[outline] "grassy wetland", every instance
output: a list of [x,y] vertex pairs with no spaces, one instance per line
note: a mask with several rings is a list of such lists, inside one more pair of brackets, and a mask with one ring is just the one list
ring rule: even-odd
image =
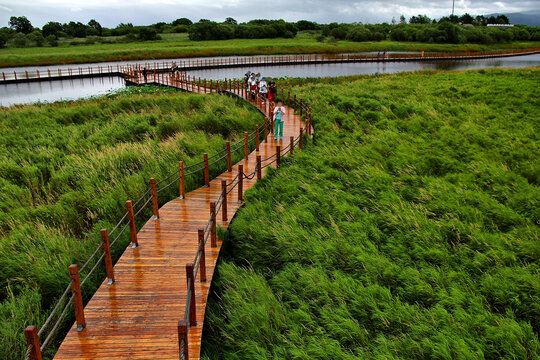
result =
[[[262,120],[261,115],[248,106],[225,97],[189,94],[150,87],[146,89],[132,89],[125,93],[74,102],[21,106],[0,109],[0,289],[0,359],[21,359],[26,351],[23,330],[29,323],[40,327],[54,303],[69,282],[67,266],[72,263],[82,265],[100,242],[99,229],[112,227],[124,213],[126,199],[138,199],[145,191],[150,177],[155,177],[158,181],[177,169],[179,160],[184,160],[186,165],[200,161],[203,153],[213,154],[225,147],[225,139],[233,140]],[[84,285],[82,292],[88,300],[105,276],[103,271]],[[177,195],[178,187],[173,186],[159,195],[161,203]],[[125,233],[113,251],[117,258],[130,240]],[[186,183],[186,191],[199,186],[202,179],[193,179]],[[49,359],[54,351],[54,344],[45,356]],[[73,320],[68,318],[63,326],[70,326]]]
[[241,209],[228,231],[221,235],[228,238],[205,321],[204,359],[537,359],[540,355],[540,203],[540,151],[538,147],[540,96],[540,68],[513,70],[485,70],[462,72],[427,72],[317,80],[305,79],[282,81],[279,86],[290,86],[313,107],[316,145],[285,159],[283,169],[266,177],[246,194],[247,204]]
[[468,51],[529,48],[539,47],[540,41],[515,41],[510,43],[496,44],[434,44],[413,42],[383,41],[375,41],[357,42],[345,40],[325,41],[317,41],[315,34],[308,32],[300,32],[295,38],[289,39],[282,38],[270,39],[242,39],[195,41],[190,40],[186,34],[162,34],[162,39],[142,42],[132,42],[83,44],[75,46],[65,43],[57,47],[25,48],[6,48],[0,50],[0,67],[87,63],[146,59],[151,60],[156,59],[245,55],[302,54],[325,53],[329,54],[368,51]]

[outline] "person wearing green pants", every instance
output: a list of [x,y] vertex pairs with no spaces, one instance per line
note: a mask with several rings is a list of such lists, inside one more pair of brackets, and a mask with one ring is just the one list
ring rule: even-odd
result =
[[273,119],[275,123],[274,135],[274,139],[277,140],[278,136],[278,129],[279,131],[279,138],[282,139],[283,137],[283,126],[285,114],[285,109],[282,105],[281,101],[278,101],[277,105],[274,110],[273,113]]

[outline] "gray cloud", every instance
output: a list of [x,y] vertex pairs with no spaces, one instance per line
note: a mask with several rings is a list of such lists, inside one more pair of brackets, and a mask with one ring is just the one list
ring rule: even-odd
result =
[[[94,18],[107,27],[113,27],[122,22],[131,22],[136,25],[150,24],[160,21],[169,22],[180,17],[186,17],[196,21],[202,18],[221,21],[230,16],[240,21],[246,21],[257,18],[282,19],[293,21],[304,19],[325,23],[332,22],[348,22],[359,21],[364,23],[389,22],[394,18],[398,19],[401,14],[407,17],[419,14],[426,14],[434,19],[451,13],[452,1],[408,0],[385,1],[361,0],[285,0],[263,1],[235,0],[207,0],[203,1],[185,0],[53,0],[33,0],[22,2],[18,0],[0,0],[0,26],[6,26],[10,16],[27,16],[34,26],[41,26],[49,21],[67,22],[73,20],[85,23]],[[505,13],[535,11],[540,12],[540,0],[516,1],[456,0],[455,13],[459,15],[467,12],[474,15],[500,12]]]

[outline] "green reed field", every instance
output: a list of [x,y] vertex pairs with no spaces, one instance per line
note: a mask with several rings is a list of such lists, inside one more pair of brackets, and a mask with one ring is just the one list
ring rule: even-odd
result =
[[228,239],[205,324],[206,342],[203,347],[206,359],[539,359],[540,355],[540,187],[540,115],[540,68],[531,69],[454,72],[426,72],[319,80],[291,80],[278,85],[290,87],[313,106],[315,140],[306,150],[286,159],[283,169],[274,171],[246,194],[246,206],[240,210],[228,233],[221,234]]
[[[211,155],[224,148],[226,139],[234,139],[261,122],[262,115],[242,103],[217,95],[207,96],[168,91],[150,87],[146,90],[132,89],[123,94],[76,102],[0,108],[0,359],[21,359],[26,349],[23,330],[29,324],[42,325],[50,309],[69,282],[68,267],[71,263],[82,265],[100,242],[99,229],[111,229],[124,213],[126,199],[137,199],[145,192],[150,176],[159,180],[177,169],[179,160],[184,160],[186,165],[200,161],[205,151]],[[106,276],[100,266],[101,272],[82,288],[83,295],[88,300]],[[128,231],[112,251],[117,258],[129,243]],[[178,184],[160,194],[161,204],[177,195]],[[186,183],[187,191],[199,186],[202,179],[195,178]],[[73,318],[67,318],[57,339],[63,338],[63,331],[73,323]],[[55,348],[54,343],[46,358],[50,358]],[[148,217],[142,217],[138,224],[138,229]]]
[[173,58],[245,55],[296,54],[321,53],[342,53],[364,51],[392,51],[405,50],[446,51],[487,50],[521,48],[533,48],[539,46],[539,42],[516,42],[501,44],[486,45],[470,44],[438,44],[412,43],[391,41],[371,42],[356,42],[343,40],[332,42],[318,42],[315,35],[307,32],[302,32],[292,39],[279,38],[273,39],[244,39],[201,41],[192,41],[188,39],[187,34],[162,34],[162,40],[140,42],[121,42],[109,44],[91,44],[71,45],[67,42],[57,47],[25,48],[10,48],[0,49],[0,67],[40,65],[68,64],[147,59],[147,60]]

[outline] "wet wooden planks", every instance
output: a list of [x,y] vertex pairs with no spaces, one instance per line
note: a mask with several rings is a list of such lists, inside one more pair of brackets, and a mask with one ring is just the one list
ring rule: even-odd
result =
[[[283,148],[289,145],[289,136],[297,136],[304,125],[298,116],[293,115],[293,109],[288,109],[284,127],[284,140],[274,140],[270,133],[266,142],[261,142],[259,152],[252,151],[247,160],[242,160],[233,167],[232,172],[225,172],[210,182],[210,186],[199,188],[187,194],[185,199],[176,198],[159,209],[160,216],[158,220],[151,219],[138,231],[139,247],[126,249],[114,267],[116,282],[110,286],[104,281],[85,308],[86,328],[78,333],[74,324],[58,350],[55,359],[179,359],[179,352],[177,326],[179,320],[184,320],[187,291],[185,265],[193,262],[198,248],[198,229],[206,227],[210,213],[210,202],[215,202],[221,194],[221,179],[231,182],[238,173],[238,165],[244,165],[244,173],[249,174],[255,170],[256,154],[265,159],[275,154],[277,144]],[[195,285],[197,312],[197,325],[189,328],[188,338],[190,359],[199,359],[206,302],[222,242],[218,239],[216,248],[211,248],[209,239],[205,248],[207,282],[201,282],[198,274]],[[227,209],[228,219],[232,218],[239,206],[237,187],[228,194]],[[244,178],[244,191],[252,187],[256,181],[255,177],[251,180]],[[227,228],[229,222],[223,222],[221,211],[216,216],[218,225]],[[206,93],[205,89],[201,88],[201,93]],[[268,113],[267,107],[262,111]]]

